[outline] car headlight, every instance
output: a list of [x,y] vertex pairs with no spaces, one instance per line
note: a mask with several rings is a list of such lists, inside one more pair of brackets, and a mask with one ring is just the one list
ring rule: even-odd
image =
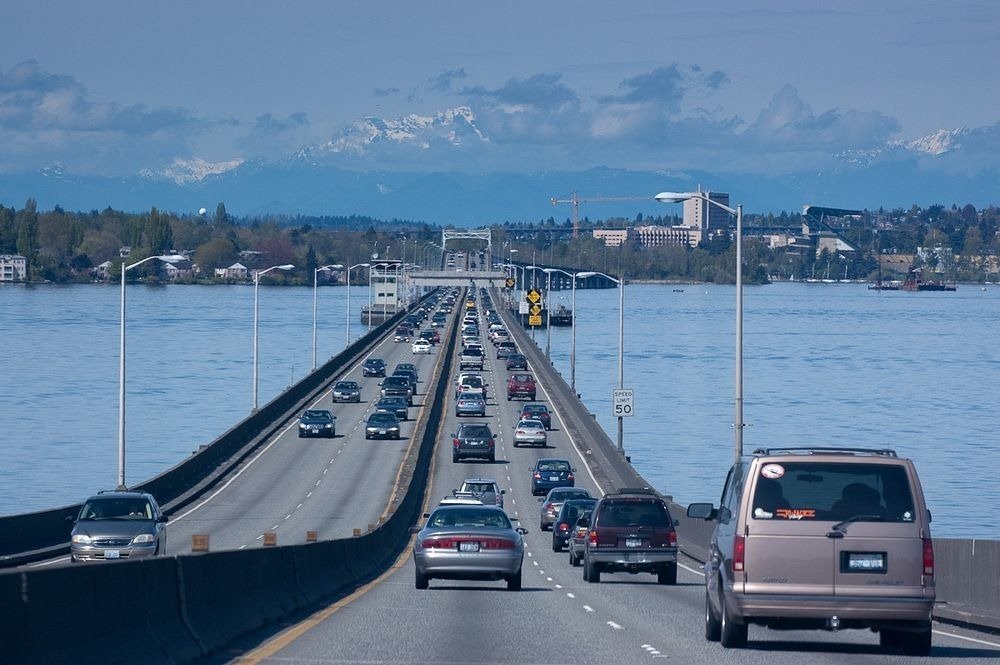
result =
[[72,536],[71,541],[73,544],[84,545],[88,545],[92,543],[92,539],[89,535],[81,534],[77,534]]
[[139,534],[133,539],[132,544],[146,544],[153,543],[155,539],[152,534]]
[[330,423],[328,423],[323,426],[326,428],[331,428],[334,426]]

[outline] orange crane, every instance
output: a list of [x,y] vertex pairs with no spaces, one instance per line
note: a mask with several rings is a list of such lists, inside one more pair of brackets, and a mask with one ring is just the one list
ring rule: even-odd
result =
[[569,203],[573,206],[572,229],[572,237],[577,238],[579,231],[579,222],[578,211],[580,203],[591,202],[630,201],[643,200],[654,200],[653,196],[628,196],[606,197],[579,197],[576,191],[574,191],[571,198],[567,199],[550,198],[551,202],[554,206],[561,203]]

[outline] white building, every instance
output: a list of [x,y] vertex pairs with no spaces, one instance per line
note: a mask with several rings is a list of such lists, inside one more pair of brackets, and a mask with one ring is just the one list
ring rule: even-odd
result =
[[628,240],[629,234],[629,229],[596,229],[592,232],[594,238],[603,240],[605,247],[615,247],[620,246]]
[[[686,199],[683,204],[683,226],[700,228],[704,231],[731,228],[731,214],[699,197]],[[729,207],[729,193],[709,192],[704,192],[713,202]]]
[[0,255],[0,282],[22,282],[27,281],[27,261],[26,257],[19,255]]

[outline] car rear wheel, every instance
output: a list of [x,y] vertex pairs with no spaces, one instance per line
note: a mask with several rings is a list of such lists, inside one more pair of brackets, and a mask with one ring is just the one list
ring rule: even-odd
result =
[[428,589],[429,584],[429,580],[428,576],[420,573],[419,571],[415,571],[415,588],[419,590],[424,590]]
[[516,573],[510,576],[507,580],[507,591],[520,591],[522,587],[522,572],[520,568]]
[[453,455],[453,463],[457,463],[461,460],[460,459],[458,455]]
[[600,581],[601,573],[597,566],[589,561],[586,557],[584,557],[583,566],[584,564],[583,577],[584,580],[590,583],[599,583]]
[[663,585],[676,585],[677,581],[677,563],[668,563],[657,570],[657,583]]
[[748,637],[748,625],[745,623],[738,623],[732,618],[724,600],[723,599],[720,632],[720,641],[723,647],[728,648],[743,648],[746,646]]
[[709,596],[706,590],[705,601],[705,637],[708,641],[717,642],[720,640],[721,628],[721,622],[714,612],[711,605]]
[[552,552],[562,552],[562,545],[558,539],[553,535],[552,544]]
[[570,551],[569,558],[569,562],[572,567],[579,567],[581,564],[580,558]]

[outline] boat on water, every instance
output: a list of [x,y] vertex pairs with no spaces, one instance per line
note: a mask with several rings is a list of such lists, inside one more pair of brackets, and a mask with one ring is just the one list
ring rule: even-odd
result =
[[900,280],[893,280],[887,282],[879,281],[868,285],[868,290],[887,290],[896,291],[900,290],[903,282]]
[[923,280],[922,275],[923,269],[918,267],[911,267],[908,272],[907,278],[900,286],[901,290],[913,292],[920,291],[957,291],[957,286],[953,283],[948,283],[936,280]]
[[563,305],[559,305],[550,315],[549,321],[552,326],[559,326],[564,327],[571,326],[573,322],[573,311]]

